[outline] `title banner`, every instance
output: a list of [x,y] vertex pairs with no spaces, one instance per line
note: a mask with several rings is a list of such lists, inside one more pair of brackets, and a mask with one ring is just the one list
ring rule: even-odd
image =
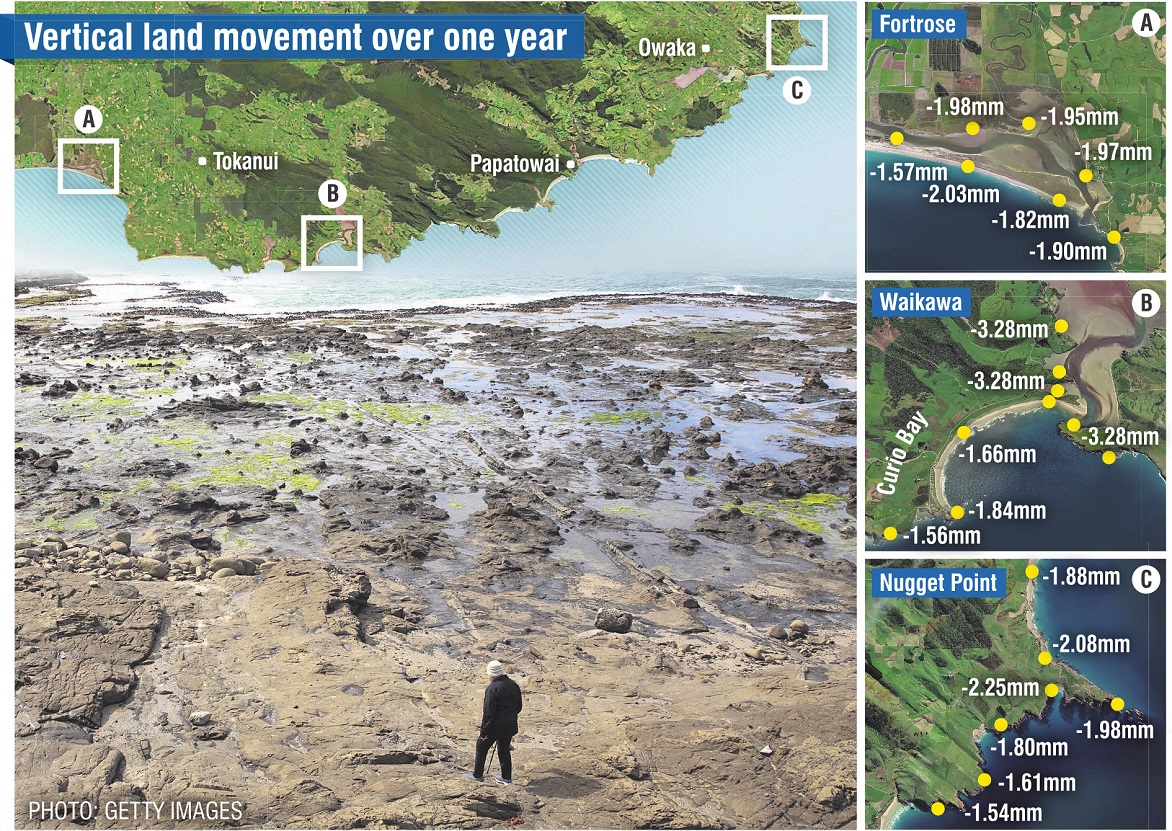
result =
[[581,59],[584,55],[584,16],[559,14],[420,14],[198,15],[6,15],[3,28],[12,32],[12,50],[4,59],[210,59],[459,60],[482,59]]

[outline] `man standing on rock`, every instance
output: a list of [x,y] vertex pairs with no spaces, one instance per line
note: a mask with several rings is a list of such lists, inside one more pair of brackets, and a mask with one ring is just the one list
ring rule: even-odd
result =
[[495,742],[500,762],[501,774],[495,777],[498,782],[512,785],[511,738],[518,733],[518,715],[522,708],[522,696],[518,684],[506,675],[501,662],[492,659],[486,667],[491,680],[485,691],[481,724],[477,742],[474,772],[464,776],[478,782],[483,781],[486,759],[490,748]]

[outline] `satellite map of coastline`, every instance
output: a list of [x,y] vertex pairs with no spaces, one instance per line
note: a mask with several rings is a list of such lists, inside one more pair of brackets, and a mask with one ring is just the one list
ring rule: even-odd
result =
[[[364,216],[364,249],[392,259],[437,222],[495,235],[501,212],[547,204],[550,184],[575,174],[576,164],[599,155],[640,162],[653,169],[668,158],[676,141],[725,119],[742,92],[747,69],[762,62],[765,13],[796,12],[797,4],[563,4],[488,3],[473,8],[479,14],[586,11],[585,58],[579,61],[367,61],[20,61],[16,68],[17,168],[54,166],[63,122],[86,102],[106,112],[104,128],[121,140],[120,193],[128,208],[125,236],[140,258],[199,255],[221,268],[236,266],[253,273],[272,260],[290,270],[300,264],[300,217],[322,213],[317,190],[324,179],[343,179],[349,191],[343,214]],[[101,145],[68,145],[65,167],[108,180],[113,164]],[[231,12],[367,11],[367,2],[329,4],[284,3],[232,4]],[[21,13],[107,12],[107,4],[21,3]],[[316,251],[338,238],[338,230],[317,222],[310,226],[309,250]],[[792,24],[774,37],[780,57],[803,42]],[[476,157],[510,163],[506,179],[472,163]],[[379,14],[418,10],[420,4],[376,4]],[[655,60],[643,59],[638,50],[642,39],[657,44]],[[435,3],[425,10],[438,14],[465,7]],[[119,4],[127,12],[151,11],[154,4]],[[673,55],[680,33],[687,35],[687,54]],[[703,35],[710,51],[697,54],[693,35]],[[168,14],[206,7],[166,4]],[[342,235],[351,248],[353,228],[343,222]],[[223,175],[231,169],[255,175]]]
[[[867,567],[865,698],[866,827],[875,828],[1165,828],[1165,680],[1163,560],[872,560]],[[975,574],[988,574],[993,590],[952,596],[946,591],[923,589],[933,580],[965,577],[975,586]]]
[[[1160,32],[1165,4],[1107,3],[989,3],[964,4],[866,3],[865,113],[868,160],[868,271],[1098,271],[1159,272],[1166,270],[1166,44]],[[958,10],[962,15],[960,38],[903,37],[874,30],[873,15],[928,8]],[[1133,31],[1133,17],[1146,8],[1153,36]]]
[[[934,546],[1012,550],[1161,550],[1165,537],[1166,417],[1166,329],[1162,281],[967,281],[961,291],[971,298],[971,311],[960,316],[911,316],[881,308],[893,292],[919,290],[936,284],[871,281],[866,302],[866,530],[870,546],[886,550]],[[1144,311],[1138,298],[1151,297],[1153,314]],[[1086,504],[1098,504],[1103,510],[1086,512]]]

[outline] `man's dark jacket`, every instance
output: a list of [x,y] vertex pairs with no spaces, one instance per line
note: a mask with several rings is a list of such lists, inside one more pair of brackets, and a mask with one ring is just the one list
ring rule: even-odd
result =
[[506,675],[501,675],[492,680],[485,691],[482,720],[480,730],[481,735],[496,739],[512,737],[518,733],[518,715],[522,708],[522,696],[518,684]]

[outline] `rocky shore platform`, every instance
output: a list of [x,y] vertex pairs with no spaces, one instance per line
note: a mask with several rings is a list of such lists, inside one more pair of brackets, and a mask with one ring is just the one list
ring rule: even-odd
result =
[[[190,306],[87,316],[74,295],[18,311],[16,338],[16,826],[21,827],[622,828],[830,828],[855,823],[855,402],[853,305],[760,298],[584,297],[498,309],[234,317]],[[499,659],[525,692],[511,785],[468,782],[487,661]],[[101,806],[145,801],[200,808],[198,819],[107,819]],[[28,817],[28,802],[83,799],[99,807],[89,823]],[[239,810],[209,817],[223,803]]]

